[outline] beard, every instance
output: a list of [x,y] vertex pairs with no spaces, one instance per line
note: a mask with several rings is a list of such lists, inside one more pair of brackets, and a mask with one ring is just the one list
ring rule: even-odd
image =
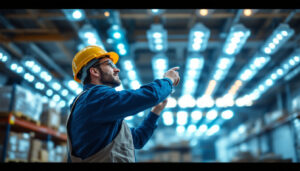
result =
[[120,84],[121,86],[121,81],[118,76],[119,75],[111,75],[102,71],[100,67],[99,69],[101,76],[99,80],[99,81],[105,85],[107,85],[113,88],[118,87]]

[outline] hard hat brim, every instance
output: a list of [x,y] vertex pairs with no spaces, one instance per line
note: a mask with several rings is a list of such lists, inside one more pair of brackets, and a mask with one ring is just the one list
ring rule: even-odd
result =
[[[110,58],[115,65],[117,63],[119,59],[119,55],[117,53],[113,52],[109,52],[103,55],[109,55],[110,57]],[[102,54],[101,56],[103,56]]]

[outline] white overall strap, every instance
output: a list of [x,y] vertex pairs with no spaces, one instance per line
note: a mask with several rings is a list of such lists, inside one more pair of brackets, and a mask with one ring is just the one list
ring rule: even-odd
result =
[[76,103],[80,96],[85,93],[88,89],[87,89],[83,91],[76,97],[76,98],[71,108],[69,116],[67,118],[67,123],[66,125],[67,129],[66,127],[67,131],[67,145],[68,149],[67,147],[68,156],[70,156],[70,160],[72,161],[72,156],[71,158],[72,154],[71,156],[72,148],[71,142],[68,132],[69,119],[72,114]]

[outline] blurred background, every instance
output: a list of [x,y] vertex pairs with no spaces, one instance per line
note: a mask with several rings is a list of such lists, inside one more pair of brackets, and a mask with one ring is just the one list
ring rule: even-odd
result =
[[[115,89],[119,91],[126,89],[135,89],[162,76],[167,69],[176,66],[180,67],[181,82],[169,97],[167,107],[162,113],[153,136],[141,150],[136,150],[136,162],[300,162],[300,157],[300,124],[299,120],[300,100],[299,82],[300,61],[299,36],[300,30],[300,10],[296,9],[7,9],[0,9],[0,138],[1,162],[66,162],[66,134],[65,125],[70,103],[82,90],[82,86],[73,80],[71,64],[74,55],[85,46],[93,44],[99,45],[108,51],[115,51],[121,56],[117,65],[121,71],[119,75],[123,84]],[[135,115],[125,118],[130,127],[137,127],[151,110],[146,110]]]

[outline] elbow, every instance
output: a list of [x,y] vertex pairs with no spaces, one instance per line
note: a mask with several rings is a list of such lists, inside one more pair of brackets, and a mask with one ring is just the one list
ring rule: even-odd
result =
[[143,148],[145,144],[140,144],[138,145],[137,146],[136,144],[135,149],[139,149],[138,150]]

